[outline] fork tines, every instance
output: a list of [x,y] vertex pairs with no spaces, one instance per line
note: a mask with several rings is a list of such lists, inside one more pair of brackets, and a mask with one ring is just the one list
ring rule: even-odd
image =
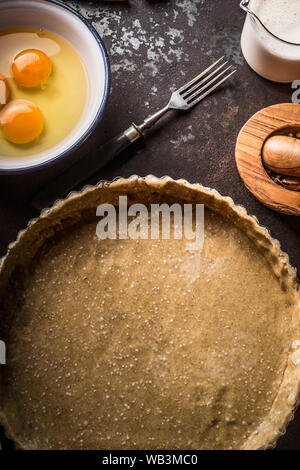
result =
[[236,72],[236,71],[231,64],[225,68],[229,61],[224,61],[221,65],[217,65],[225,58],[223,56],[213,64],[185,85],[178,90],[179,93],[188,105],[192,106],[197,103],[203,99],[212,92]]

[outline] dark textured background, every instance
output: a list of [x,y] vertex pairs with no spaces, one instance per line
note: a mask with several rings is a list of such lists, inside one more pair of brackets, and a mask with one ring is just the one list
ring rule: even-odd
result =
[[[246,207],[249,213],[257,216],[261,224],[269,228],[273,237],[278,238],[296,268],[300,268],[299,240],[300,228],[300,218],[286,216],[270,211],[253,198],[243,185],[236,170],[234,155],[235,141],[240,128],[251,115],[263,107],[278,103],[291,101],[291,86],[271,83],[257,76],[245,63],[241,54],[239,43],[244,17],[237,0],[132,0],[125,4],[70,0],[65,2],[79,11],[94,25],[103,38],[110,56],[112,69],[112,87],[110,100],[103,120],[94,134],[71,160],[84,155],[95,142],[101,143],[128,127],[132,119],[137,123],[166,103],[171,91],[192,77],[222,55],[226,55],[239,69],[232,84],[208,99],[188,114],[167,116],[151,133],[145,141],[136,145],[103,170],[90,182],[122,176],[153,174],[157,176],[169,175],[174,178],[182,178],[215,188],[222,194],[231,196],[235,202]],[[30,200],[33,194],[66,165],[69,161],[47,170],[21,176],[0,176],[0,213],[1,219],[0,246],[1,254],[5,254],[8,244],[15,239],[19,230],[25,227],[29,219],[38,214],[30,208]],[[300,410],[277,445],[278,449],[300,449]],[[11,445],[5,441],[5,448]]]

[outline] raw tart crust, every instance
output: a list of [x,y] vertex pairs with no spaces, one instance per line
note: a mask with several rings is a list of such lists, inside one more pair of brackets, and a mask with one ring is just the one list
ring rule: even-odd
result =
[[[28,266],[43,247],[45,243],[64,231],[65,227],[74,227],[76,223],[80,223],[85,214],[91,211],[95,214],[95,209],[99,204],[108,202],[117,205],[119,195],[128,195],[130,205],[135,202],[149,203],[154,202],[164,202],[201,203],[213,215],[208,217],[208,227],[212,216],[212,224],[214,220],[213,214],[218,214],[224,221],[225,230],[232,226],[232,235],[236,238],[238,232],[246,235],[249,244],[255,248],[263,260],[258,261],[259,266],[263,267],[263,262],[270,268],[271,274],[277,282],[285,303],[289,308],[288,323],[285,328],[290,329],[285,333],[277,332],[275,327],[274,331],[279,337],[274,339],[274,343],[287,340],[288,344],[279,346],[280,351],[274,351],[282,359],[279,368],[279,378],[273,381],[276,386],[276,391],[271,397],[271,402],[265,411],[257,402],[257,414],[262,413],[262,417],[254,429],[250,422],[240,423],[234,416],[234,410],[225,416],[225,405],[231,407],[231,401],[230,394],[238,390],[221,384],[216,392],[222,392],[219,398],[214,397],[211,410],[209,398],[206,403],[208,416],[203,412],[203,420],[208,419],[205,428],[205,433],[214,435],[220,426],[226,443],[226,448],[257,449],[264,449],[274,446],[279,436],[284,433],[288,422],[292,419],[300,391],[300,299],[295,270],[290,266],[288,256],[282,252],[278,241],[272,239],[267,229],[260,227],[255,217],[248,216],[244,208],[235,205],[231,199],[222,197],[214,190],[209,189],[197,184],[190,184],[184,180],[175,181],[168,177],[159,179],[153,176],[142,178],[135,176],[128,179],[120,178],[111,183],[104,182],[95,187],[87,187],[80,193],[72,193],[65,201],[59,201],[50,209],[44,210],[39,218],[30,222],[28,228],[20,233],[16,242],[10,245],[6,257],[2,259],[0,267],[0,294],[4,299],[16,269]],[[9,437],[14,440],[17,446],[24,449],[49,448],[54,447],[47,440],[47,432],[42,445],[40,439],[42,429],[31,430],[22,413],[26,415],[26,410],[22,410],[23,403],[17,403],[14,399],[18,394],[18,390],[13,390],[7,400],[6,393],[7,381],[5,375],[7,366],[1,366],[0,373],[0,420],[4,426]],[[167,448],[171,441],[173,448],[200,448],[202,443],[198,440],[187,442],[178,437],[178,442],[166,434],[165,442],[161,442],[160,448]],[[119,439],[117,445],[112,441],[102,441],[102,448],[137,448],[127,435],[123,441]],[[6,335],[12,320],[3,307],[0,311],[0,338]],[[96,448],[94,440],[89,446],[83,426],[89,426],[93,420],[93,416],[90,421],[85,421],[80,428],[82,434],[87,440],[80,445],[77,437],[73,448]],[[239,433],[246,428],[245,434],[246,438],[244,442],[238,442],[238,446],[228,444],[228,435]],[[194,419],[191,400],[184,400],[184,396],[179,394],[182,398],[182,406],[187,408],[183,413],[183,418]],[[181,392],[186,388],[199,403],[200,410],[204,410],[201,395],[195,395],[194,386],[184,384]],[[183,362],[187,360],[175,357],[177,351],[171,348],[176,366],[185,370]],[[208,440],[204,448],[223,448],[224,444]],[[156,364],[158,372],[154,370],[153,374],[158,373],[161,386],[161,397],[165,394],[164,384],[159,374],[161,365]],[[284,315],[284,311],[277,314],[269,319],[278,322],[278,329],[283,326],[279,324]],[[139,448],[153,448],[147,439],[143,442],[139,441]],[[180,428],[177,424],[167,429],[169,433],[177,429],[180,437]],[[172,391],[176,390],[178,379],[175,371],[176,383],[169,383]],[[61,442],[55,446],[62,448],[73,447],[64,443],[62,438]],[[234,373],[229,369],[229,379],[236,385]],[[23,427],[32,432],[32,438],[21,432]],[[40,419],[46,418],[47,410],[37,409],[41,414]],[[219,364],[219,360],[216,356],[211,365],[213,371],[215,366]],[[164,417],[173,418],[164,410],[159,410]],[[156,417],[153,422],[159,436],[159,422],[155,421]],[[216,244],[218,235],[212,228],[211,234],[212,238],[216,237]],[[242,414],[241,405],[246,395],[238,403],[240,407],[238,413]],[[259,396],[259,392],[254,388],[252,397]],[[247,247],[247,241],[239,240],[243,247]],[[271,369],[270,376],[272,381],[276,375]],[[144,434],[142,426],[136,434]],[[33,374],[32,379],[39,379],[39,375]],[[259,366],[259,357],[253,362]],[[242,358],[239,366],[245,368]],[[108,395],[106,404],[113,399]],[[272,293],[267,292],[267,298],[272,297]],[[10,345],[8,342],[8,365]],[[14,361],[19,357],[14,352]],[[59,434],[60,430],[56,428],[54,433]],[[169,377],[168,372],[166,376],[167,386]],[[140,382],[143,388],[144,376]],[[217,384],[219,376],[214,376]],[[247,433],[247,425],[252,432]],[[241,372],[238,365],[234,368]],[[120,378],[120,390],[123,383]],[[181,402],[175,401],[176,407]],[[100,428],[106,426],[104,421]],[[5,320],[1,322],[1,314]],[[52,377],[50,369],[48,377]],[[248,321],[246,316],[242,321]],[[270,329],[274,327],[271,321]],[[261,378],[261,372],[256,377]],[[204,396],[207,391],[204,386]],[[237,431],[232,431],[235,425]],[[210,360],[211,356],[204,356]],[[240,263],[244,262],[242,256]],[[79,415],[81,411],[75,410]],[[221,361],[226,361],[223,356]],[[224,319],[220,316],[220,322]],[[175,331],[170,329],[171,334]],[[191,362],[194,358],[192,353]],[[268,370],[267,366],[263,373]],[[250,379],[249,388],[252,384]],[[154,437],[153,442],[157,445]],[[130,244],[128,250],[130,255]],[[58,420],[61,418],[53,416]],[[154,356],[154,365],[156,360]]]

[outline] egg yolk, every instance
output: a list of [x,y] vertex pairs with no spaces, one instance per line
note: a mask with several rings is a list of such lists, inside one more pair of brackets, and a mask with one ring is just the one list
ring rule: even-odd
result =
[[52,65],[51,61],[47,55],[43,52],[39,50],[32,49],[28,49],[18,54],[14,59],[12,65],[12,71],[13,77],[16,83],[21,86],[29,88],[41,86],[48,79],[51,74],[52,70]]
[[10,93],[10,89],[7,81],[3,75],[1,73],[0,76],[0,107],[6,104],[8,101]]
[[0,113],[0,126],[6,139],[15,144],[27,144],[38,138],[42,132],[44,127],[44,118],[39,108],[29,101],[21,100],[17,100],[9,103]]

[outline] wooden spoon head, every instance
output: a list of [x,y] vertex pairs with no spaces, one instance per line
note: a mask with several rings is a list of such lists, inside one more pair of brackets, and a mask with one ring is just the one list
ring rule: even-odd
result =
[[262,156],[265,167],[278,174],[298,177],[300,174],[300,139],[292,137],[280,135],[274,135],[267,139],[263,147]]

